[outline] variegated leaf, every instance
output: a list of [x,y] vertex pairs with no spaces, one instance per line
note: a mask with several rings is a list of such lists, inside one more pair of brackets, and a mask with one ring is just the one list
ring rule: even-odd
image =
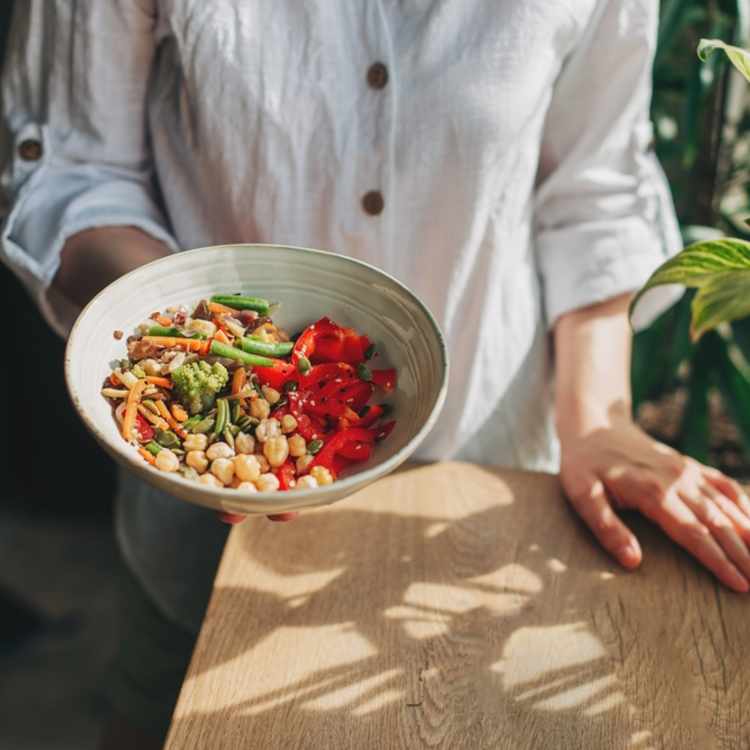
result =
[[678,284],[698,289],[692,303],[691,337],[695,341],[705,332],[722,323],[740,319],[750,315],[750,243],[741,240],[727,239],[701,241],[688,246],[656,270],[631,304],[631,313],[641,296],[648,290],[654,287],[667,284]]
[[706,61],[709,54],[716,49],[722,49],[727,55],[732,63],[742,74],[750,82],[750,52],[735,46],[729,45],[722,41],[717,39],[701,39],[698,46],[697,53],[701,60]]

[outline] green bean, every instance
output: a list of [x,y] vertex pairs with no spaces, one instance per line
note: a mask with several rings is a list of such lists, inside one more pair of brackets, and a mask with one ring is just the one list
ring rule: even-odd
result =
[[242,407],[240,399],[235,399],[231,401],[230,412],[230,419],[231,423],[236,423],[239,418],[241,414],[241,407]]
[[234,436],[229,427],[224,430],[223,434],[225,442],[234,450],[235,446]]
[[210,417],[202,419],[193,425],[191,430],[193,434],[207,434],[213,431],[215,423],[215,419]]
[[160,452],[162,448],[159,444],[152,440],[145,447],[146,450],[150,452],[154,456]]
[[219,342],[214,339],[211,343],[209,351],[211,355],[234,359],[238,359],[248,366],[268,367],[272,367],[274,364],[273,360],[260,356],[251,354],[223,343]]
[[215,426],[215,433],[220,436],[224,431],[228,423],[229,417],[229,406],[226,399],[217,399],[216,403],[217,405],[217,414]]
[[195,331],[189,334],[183,330],[172,327],[152,326],[154,327],[149,328],[148,335],[151,336],[189,338],[204,340],[208,336],[202,331]]
[[290,355],[294,347],[294,342],[266,342],[248,337],[240,337],[239,341],[242,349],[247,353],[277,358],[286,357]]
[[182,424],[182,428],[189,433],[193,431],[193,428],[203,420],[203,417],[199,414],[198,414],[191,417]]
[[258,298],[229,295],[212,295],[211,302],[227,306],[236,310],[253,310],[259,313],[259,315],[267,315],[270,307],[269,302],[263,299]]
[[257,425],[259,424],[259,420],[257,418],[251,417],[247,415],[242,415],[239,419],[236,426],[244,433],[253,434]]

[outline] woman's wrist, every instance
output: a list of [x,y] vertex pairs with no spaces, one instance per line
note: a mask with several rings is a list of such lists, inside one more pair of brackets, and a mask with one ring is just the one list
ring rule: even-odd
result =
[[614,299],[578,310],[561,317],[555,329],[556,383],[556,419],[558,433],[562,441],[586,435],[600,429],[610,429],[614,424],[631,420],[631,405],[629,373],[631,330],[626,316],[631,295],[622,295]]

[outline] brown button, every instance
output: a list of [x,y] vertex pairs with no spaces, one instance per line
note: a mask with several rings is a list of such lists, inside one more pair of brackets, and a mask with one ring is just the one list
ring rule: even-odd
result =
[[362,199],[362,205],[366,213],[367,213],[373,216],[379,215],[384,209],[384,200],[382,194],[377,191],[369,191]]
[[19,153],[22,159],[29,161],[35,161],[40,159],[43,151],[42,145],[38,140],[28,139],[20,143],[19,148]]
[[388,79],[388,72],[386,67],[381,63],[375,63],[367,70],[367,82],[372,88],[378,90],[382,89],[387,85]]

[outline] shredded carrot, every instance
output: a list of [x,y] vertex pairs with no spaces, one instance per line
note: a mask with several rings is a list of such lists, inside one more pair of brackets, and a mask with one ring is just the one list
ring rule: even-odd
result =
[[124,415],[122,430],[122,434],[125,440],[129,441],[132,439],[132,435],[135,425],[135,419],[140,398],[143,391],[148,385],[145,379],[139,379],[136,383],[130,390]]
[[183,422],[187,420],[189,416],[185,410],[180,404],[176,402],[172,402],[170,407],[172,414],[177,421]]
[[182,428],[169,411],[163,401],[155,401],[156,405],[161,415],[178,436],[182,437],[183,439],[187,437],[187,432],[182,429]]
[[145,380],[151,384],[155,385],[169,389],[173,389],[173,382],[168,378],[161,377],[155,376],[145,376]]
[[238,311],[238,310],[222,304],[214,302],[207,304],[207,309],[212,312],[216,314],[226,314],[235,315]]
[[138,411],[145,419],[158,428],[166,432],[169,426],[167,422],[160,417],[154,414],[142,404],[138,404]]
[[231,390],[231,394],[236,394],[243,390],[247,381],[247,374],[244,367],[239,367],[234,372]]
[[219,342],[229,345],[232,343],[229,338],[223,330],[219,328],[216,333],[214,337]]
[[160,313],[156,312],[149,317],[163,327],[169,327],[173,325],[173,321],[169,318]]
[[150,465],[155,466],[155,457],[148,451],[144,448],[140,447],[142,448],[138,448],[138,452]]
[[195,339],[172,337],[150,336],[144,336],[142,340],[145,341],[149,341],[167,348],[173,348],[182,347],[190,351],[199,351],[202,343],[203,343],[200,339]]

